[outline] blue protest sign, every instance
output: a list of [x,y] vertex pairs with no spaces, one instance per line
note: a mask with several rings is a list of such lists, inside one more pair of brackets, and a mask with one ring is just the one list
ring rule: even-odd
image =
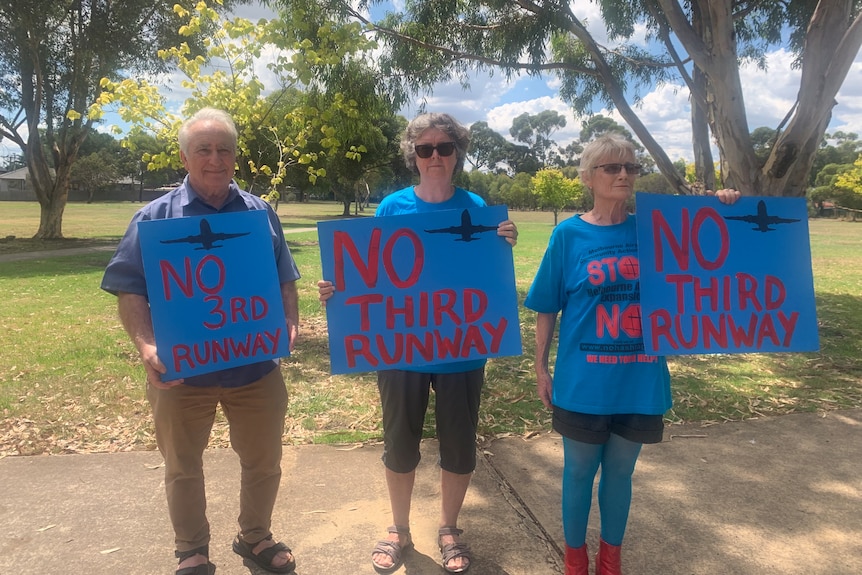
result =
[[713,197],[691,197],[638,193],[636,199],[643,335],[647,352],[659,355],[766,352],[815,351],[819,349],[806,200],[802,198],[743,197],[729,207]]
[[319,222],[318,227],[323,276],[335,284],[336,292],[326,305],[332,373],[346,373],[398,368],[403,369],[490,357],[521,354],[520,326],[511,246],[496,234],[497,225],[508,218],[505,205],[483,208],[437,211],[406,215]]
[[162,380],[168,381],[289,355],[289,344],[267,213],[261,210],[207,216],[164,219],[138,222],[138,229],[157,348],[161,359],[168,369]]

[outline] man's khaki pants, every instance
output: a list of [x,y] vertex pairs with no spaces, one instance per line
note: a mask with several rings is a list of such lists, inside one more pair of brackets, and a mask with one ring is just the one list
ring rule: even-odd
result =
[[206,500],[202,458],[215,419],[216,407],[220,403],[230,427],[230,441],[241,462],[240,512],[238,520],[243,541],[255,544],[270,535],[271,518],[281,478],[282,437],[287,403],[287,393],[280,369],[276,368],[253,384],[235,388],[177,386],[164,391],[149,385],[147,394],[153,411],[157,444],[165,462],[165,484],[170,517],[174,530],[177,551],[187,551],[209,544],[210,531],[206,513]]

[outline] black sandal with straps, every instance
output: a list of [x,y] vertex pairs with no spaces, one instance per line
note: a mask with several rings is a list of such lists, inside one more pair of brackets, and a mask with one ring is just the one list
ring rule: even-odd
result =
[[[217,567],[207,559],[207,563],[191,567],[186,567],[181,569],[177,569],[175,575],[214,575]],[[199,554],[208,558],[208,544],[185,552],[175,551],[175,555],[181,564],[185,560],[195,555]]]
[[[441,527],[438,532],[438,546],[442,555],[442,565],[445,570],[450,573],[465,573],[470,567],[472,563],[472,555],[468,546],[460,541],[443,545],[441,540],[443,536],[452,536],[459,537],[464,531],[454,527]],[[450,561],[457,558],[462,558],[467,563],[463,566],[458,568],[450,568],[448,565]]]
[[[280,542],[256,554],[252,551],[260,542],[254,544],[250,544],[244,541],[239,533],[234,540],[232,546],[234,552],[244,558],[244,563],[249,562],[266,571],[272,573],[293,573],[296,567],[296,561],[291,549],[285,543]],[[272,565],[272,561],[279,552],[286,552],[291,558],[285,565],[279,566]],[[271,534],[264,539],[273,539]]]

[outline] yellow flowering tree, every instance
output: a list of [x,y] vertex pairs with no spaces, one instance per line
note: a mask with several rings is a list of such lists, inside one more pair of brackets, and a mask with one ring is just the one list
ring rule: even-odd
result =
[[543,169],[536,173],[531,182],[532,191],[539,199],[542,207],[553,210],[554,216],[554,224],[557,225],[559,211],[580,198],[583,192],[582,184],[579,180],[566,178],[560,170],[554,169]]
[[[262,19],[255,23],[243,18],[225,18],[201,0],[191,11],[177,5],[173,9],[188,22],[180,28],[180,34],[191,37],[205,33],[204,54],[196,54],[186,41],[158,53],[164,60],[174,65],[184,76],[181,87],[190,93],[177,114],[168,110],[165,97],[154,83],[144,79],[102,80],[103,91],[96,105],[114,109],[123,121],[132,125],[130,136],[142,131],[152,133],[167,146],[163,153],[143,156],[150,170],[179,164],[177,132],[184,118],[205,106],[226,110],[233,118],[239,131],[237,177],[246,189],[275,199],[289,169],[301,168],[311,182],[327,174],[320,165],[321,155],[339,153],[358,160],[356,148],[344,150],[336,127],[345,119],[359,116],[356,103],[342,93],[332,95],[325,110],[307,104],[308,100],[296,97],[297,92],[313,83],[320,68],[333,65],[373,48],[373,44],[362,36],[358,24],[343,26],[332,22],[310,29],[304,14],[294,11],[269,20]],[[274,85],[265,86],[261,77],[265,72]],[[293,106],[279,105],[283,99],[292,99]],[[268,61],[265,71],[259,63]]]

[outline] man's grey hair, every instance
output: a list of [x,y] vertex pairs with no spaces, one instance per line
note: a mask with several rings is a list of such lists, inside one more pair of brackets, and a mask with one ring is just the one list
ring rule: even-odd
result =
[[190,128],[195,124],[202,121],[211,121],[219,123],[223,125],[228,133],[232,136],[235,148],[238,138],[238,134],[235,123],[230,115],[223,110],[207,107],[200,110],[183,122],[178,132],[178,141],[180,149],[183,153],[188,154],[189,136]]

